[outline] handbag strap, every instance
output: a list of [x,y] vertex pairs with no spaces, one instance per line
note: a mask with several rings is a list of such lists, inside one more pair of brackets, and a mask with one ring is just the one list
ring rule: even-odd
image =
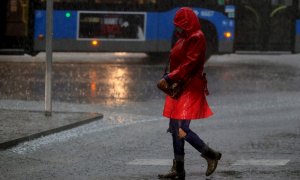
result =
[[170,62],[170,58],[169,58],[165,65],[164,72],[164,74],[167,74],[169,67]]

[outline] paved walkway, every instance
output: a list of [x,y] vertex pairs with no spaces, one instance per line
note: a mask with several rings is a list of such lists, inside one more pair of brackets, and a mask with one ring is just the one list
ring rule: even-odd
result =
[[98,113],[74,112],[53,112],[51,116],[45,116],[45,113],[41,111],[12,110],[0,109],[0,125],[0,149],[6,149],[16,145],[22,142],[37,138],[43,136],[62,131],[68,129],[100,119],[104,116]]

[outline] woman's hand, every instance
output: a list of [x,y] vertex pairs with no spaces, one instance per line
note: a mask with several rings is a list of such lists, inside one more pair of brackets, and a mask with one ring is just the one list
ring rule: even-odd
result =
[[160,79],[157,85],[159,87],[161,88],[159,89],[167,89],[169,85],[168,85],[167,81],[163,78],[161,79]]

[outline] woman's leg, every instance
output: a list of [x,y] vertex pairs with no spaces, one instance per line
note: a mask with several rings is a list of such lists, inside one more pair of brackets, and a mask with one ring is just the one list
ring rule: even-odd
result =
[[183,139],[187,141],[190,144],[197,150],[202,154],[205,146],[205,144],[201,138],[189,128],[190,122],[190,120],[184,120],[183,122],[182,120],[181,128],[184,134],[183,136],[182,134]]
[[179,129],[181,126],[181,121],[179,121],[174,119],[170,119],[169,127],[168,132],[170,132],[172,135],[173,147],[174,155],[174,159],[180,161],[184,161],[184,153],[185,155],[184,148],[184,139],[180,138],[179,137]]
[[171,169],[168,173],[164,174],[159,174],[158,177],[161,178],[175,178],[181,180],[183,180],[185,176],[184,163],[184,139],[180,138],[179,137],[179,129],[181,126],[181,125],[180,121],[172,119],[170,119],[169,127],[168,132],[170,132],[172,135],[173,146],[174,156],[173,165]]
[[212,174],[215,170],[217,168],[218,162],[221,158],[222,154],[219,152],[212,149],[205,144],[200,137],[189,128],[190,121],[181,121],[183,122],[181,126],[180,127],[179,132],[181,132],[180,136],[181,138],[186,140],[189,143],[196,149],[200,152],[202,157],[206,159],[207,163],[206,177]]

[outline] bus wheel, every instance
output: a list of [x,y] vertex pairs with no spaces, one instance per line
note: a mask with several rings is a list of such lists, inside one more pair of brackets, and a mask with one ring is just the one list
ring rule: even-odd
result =
[[156,60],[160,59],[164,60],[164,59],[168,58],[169,54],[168,52],[148,52],[147,54],[150,59]]
[[206,48],[205,61],[208,61],[211,56],[214,52],[213,50],[213,46],[212,42],[208,41],[206,43]]
[[208,21],[200,19],[198,20],[200,21],[202,28],[202,30],[206,38],[206,62],[211,56],[211,55],[216,53],[217,51],[217,46],[218,42],[217,37],[217,33],[216,29],[214,25]]
[[39,54],[39,51],[31,51],[27,53],[32,56],[37,56],[35,55]]

